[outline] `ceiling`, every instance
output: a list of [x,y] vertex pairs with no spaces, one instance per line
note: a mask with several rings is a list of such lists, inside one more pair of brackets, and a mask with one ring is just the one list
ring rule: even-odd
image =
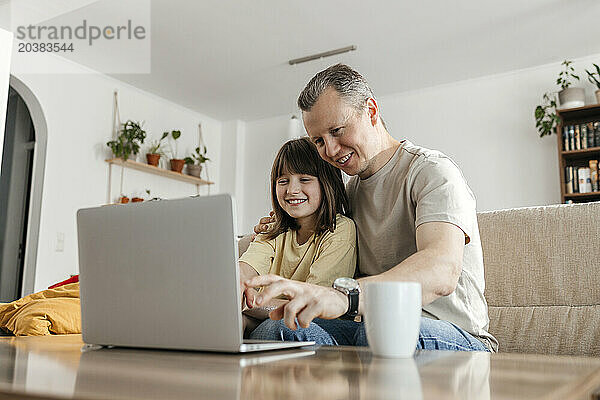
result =
[[[334,63],[343,62],[353,66],[365,76],[378,96],[494,74],[600,53],[600,2],[596,0],[457,0],[385,1],[371,2],[351,0],[308,0],[300,1],[264,0],[243,1],[221,0],[151,0],[151,74],[111,74],[116,78],[196,111],[220,120],[252,120],[296,112],[296,96],[314,73]],[[294,66],[288,64],[288,60],[349,45],[357,45],[356,51]]]

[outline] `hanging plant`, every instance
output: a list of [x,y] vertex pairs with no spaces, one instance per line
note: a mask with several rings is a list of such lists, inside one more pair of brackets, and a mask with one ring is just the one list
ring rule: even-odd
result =
[[114,156],[118,158],[121,158],[126,161],[130,156],[131,154],[136,155],[138,154],[141,144],[143,144],[146,137],[146,131],[141,128],[141,124],[131,120],[129,120],[122,124],[122,127],[116,139],[108,142],[107,145],[111,150]]
[[556,99],[553,93],[544,93],[542,104],[537,106],[535,110],[536,127],[541,137],[555,133],[556,133],[556,127],[560,120],[556,112],[557,102],[556,104]]

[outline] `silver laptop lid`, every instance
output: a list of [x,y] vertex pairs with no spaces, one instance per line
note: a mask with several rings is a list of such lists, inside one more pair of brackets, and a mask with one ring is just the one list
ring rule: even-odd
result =
[[77,212],[83,341],[87,343],[139,347],[226,351],[238,351],[242,342],[240,303],[240,295],[238,287],[237,248],[234,222],[236,218],[233,199],[229,194],[84,209]]

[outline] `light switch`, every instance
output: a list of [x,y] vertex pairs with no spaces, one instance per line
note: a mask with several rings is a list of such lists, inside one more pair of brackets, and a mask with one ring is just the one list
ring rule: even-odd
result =
[[55,249],[56,252],[63,252],[64,250],[64,246],[65,234],[62,232],[57,232],[56,244]]

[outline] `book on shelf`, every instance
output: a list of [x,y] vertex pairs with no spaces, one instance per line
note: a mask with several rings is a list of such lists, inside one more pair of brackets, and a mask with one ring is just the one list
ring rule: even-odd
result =
[[599,190],[598,164],[598,160],[589,160],[590,178],[591,184],[591,188],[592,192],[598,192]]
[[596,146],[595,135],[594,127],[592,122],[590,122],[586,124],[587,134],[587,146],[588,148],[592,148]]
[[592,192],[591,179],[591,172],[589,167],[578,167],[578,183],[579,193],[588,193]]
[[575,145],[574,126],[572,125],[570,126],[569,127],[569,150],[573,150],[575,149]]
[[565,167],[565,193],[570,194],[574,193],[573,174],[572,169],[574,168],[570,166],[566,166],[568,167]]
[[577,125],[567,125],[563,127],[562,137],[563,141],[563,150],[568,151],[593,148],[596,147],[600,147],[600,121],[595,121],[593,122],[589,122]]

